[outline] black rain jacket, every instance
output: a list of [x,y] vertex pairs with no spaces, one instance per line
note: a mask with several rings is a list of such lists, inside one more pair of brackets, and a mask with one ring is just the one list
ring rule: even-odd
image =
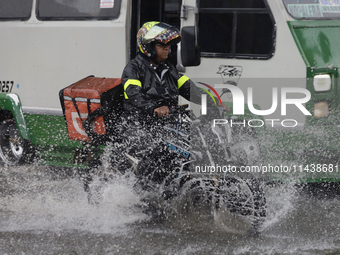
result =
[[[141,114],[153,115],[154,109],[165,105],[169,106],[178,104],[178,95],[182,96],[186,99],[197,104],[201,104],[201,95],[205,93],[198,89],[192,81],[187,76],[179,74],[176,68],[167,61],[162,62],[159,66],[157,66],[149,62],[148,58],[140,52],[136,57],[127,64],[122,74],[122,82],[124,89],[124,95],[125,99],[123,105],[124,111],[127,112]],[[161,102],[157,99],[151,98],[146,94],[152,87],[161,87],[167,89],[169,95],[171,96],[172,100],[166,103]],[[214,105],[213,98],[207,97],[207,102],[208,106]]]

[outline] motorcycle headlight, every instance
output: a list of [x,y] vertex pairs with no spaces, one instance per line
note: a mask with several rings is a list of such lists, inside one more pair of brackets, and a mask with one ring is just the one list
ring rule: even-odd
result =
[[314,109],[314,116],[318,118],[323,117],[325,117],[329,115],[329,106],[327,102],[317,102],[316,104],[315,102]]
[[323,74],[321,75],[315,75],[313,81],[313,83],[315,91],[319,92],[322,91],[329,91],[331,88],[331,78],[329,74]]

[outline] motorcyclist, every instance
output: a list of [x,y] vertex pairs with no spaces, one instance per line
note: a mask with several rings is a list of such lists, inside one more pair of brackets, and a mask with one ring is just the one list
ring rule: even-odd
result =
[[[180,43],[181,37],[178,29],[168,24],[162,22],[154,21],[145,23],[138,32],[137,37],[139,52],[136,57],[127,64],[122,74],[122,83],[124,87],[124,95],[125,99],[123,105],[124,111],[134,115],[151,116],[155,113],[160,117],[169,115],[169,107],[173,106],[178,104],[178,96],[181,95],[186,99],[200,105],[202,92],[195,85],[187,76],[178,73],[176,69],[171,63],[167,61],[170,51],[170,45]],[[169,96],[169,100],[153,98],[147,94],[150,89],[155,87],[164,89]],[[208,96],[208,105],[214,105],[214,100]],[[223,105],[227,111],[229,110],[227,106]]]
[[[156,122],[164,124],[169,120],[171,124],[170,118],[154,118],[155,113],[158,117],[163,117],[169,115],[171,108],[178,105],[178,96],[180,95],[191,102],[201,104],[201,96],[204,92],[197,88],[193,82],[186,76],[179,73],[173,65],[167,60],[170,52],[170,45],[180,43],[181,37],[178,29],[168,24],[156,21],[152,21],[144,24],[137,33],[137,40],[139,51],[136,57],[128,63],[123,72],[121,81],[124,89],[123,114],[123,118],[128,124],[124,130],[124,134],[123,139],[127,149],[126,153],[132,157],[137,158],[139,161],[136,173],[139,176],[152,176],[154,182],[161,182],[166,175],[171,171],[171,156],[162,150],[162,140],[157,139],[156,136],[162,137],[162,131],[158,129],[159,125],[154,125]],[[211,106],[215,105],[214,100],[208,96],[207,99],[207,106]],[[155,96],[149,92],[157,90],[160,96]],[[153,169],[158,169],[156,174]],[[228,110],[227,106],[223,106]]]

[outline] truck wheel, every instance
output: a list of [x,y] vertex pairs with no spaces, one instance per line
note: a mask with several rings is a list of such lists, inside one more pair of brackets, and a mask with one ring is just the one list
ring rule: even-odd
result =
[[9,165],[15,165],[26,161],[26,147],[25,145],[27,143],[21,138],[17,128],[15,122],[11,120],[4,120],[0,125],[0,160],[2,164]]

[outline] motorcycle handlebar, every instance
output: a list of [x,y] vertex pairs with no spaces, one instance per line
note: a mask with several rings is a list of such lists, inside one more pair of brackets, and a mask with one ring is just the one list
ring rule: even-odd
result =
[[179,114],[185,114],[190,112],[190,110],[186,110],[187,106],[187,105],[180,105],[176,106],[167,106],[169,110],[169,113],[165,116],[161,116],[159,117],[157,112],[154,112],[154,117],[158,118],[165,117],[173,116]]
[[[176,105],[178,106],[173,106],[169,107],[168,105],[169,111],[169,113],[165,116],[158,117],[158,116],[157,112],[154,112],[154,117],[159,118],[174,116],[180,114],[190,114],[191,110],[187,110],[188,105]],[[209,117],[213,117],[218,118],[224,117],[226,112],[227,112],[225,108],[221,106],[216,106],[212,107],[208,107],[207,115],[205,116]]]

